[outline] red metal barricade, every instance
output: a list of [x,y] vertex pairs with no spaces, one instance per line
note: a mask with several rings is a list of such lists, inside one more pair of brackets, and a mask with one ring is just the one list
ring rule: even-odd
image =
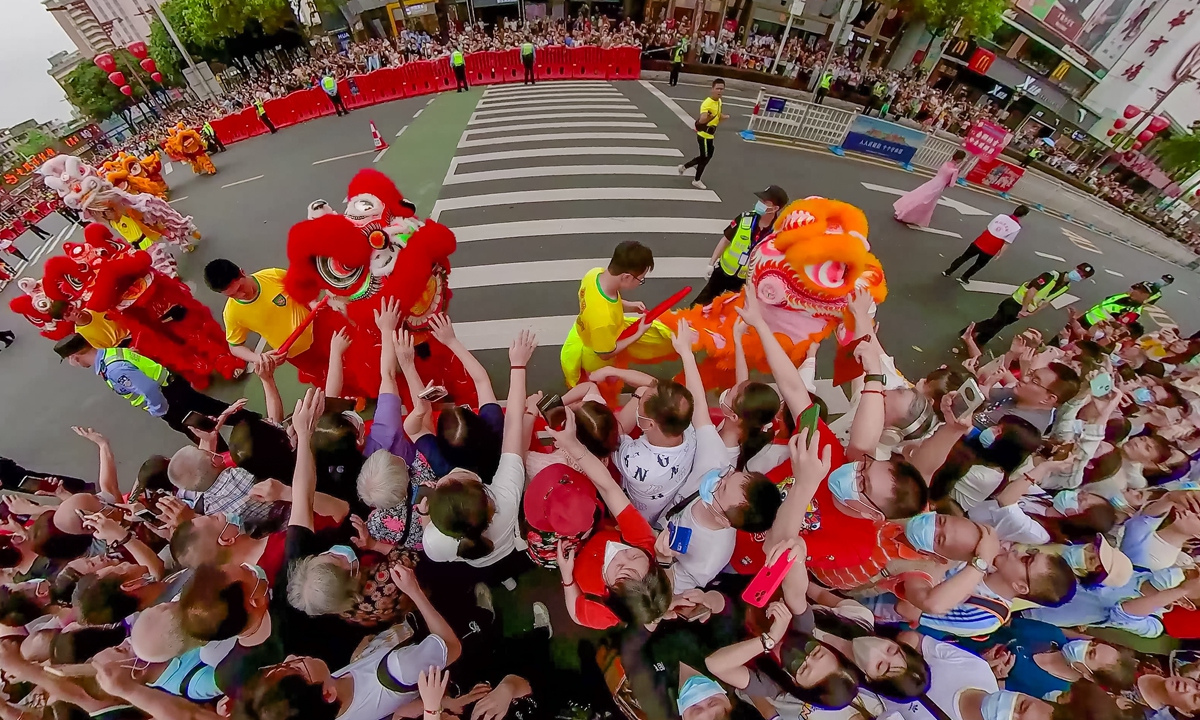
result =
[[297,114],[291,99],[291,94],[286,96],[265,101],[264,106],[268,116],[276,128],[285,128],[296,124],[301,121],[297,119]]
[[497,68],[496,73],[498,83],[522,82],[523,78],[523,66],[519,49],[514,48],[505,51],[495,52]]
[[465,63],[468,85],[489,85],[499,82],[496,72],[496,57],[499,53],[492,51],[471,53],[465,56]]
[[411,97],[436,92],[432,74],[432,63],[428,61],[419,61],[406,64],[400,67],[401,75],[406,96]]
[[640,78],[641,60],[641,50],[637,47],[618,47],[605,50],[608,62],[607,80],[635,80]]
[[550,46],[538,51],[536,59],[536,75],[539,80],[559,80],[570,79],[574,76],[567,48],[559,46]]
[[373,104],[371,97],[372,84],[368,76],[358,75],[353,75],[338,82],[338,90],[343,102],[348,109],[354,109],[363,107]]
[[573,60],[572,66],[573,77],[577,79],[604,80],[607,76],[608,66],[607,51],[601,48],[593,46],[586,46],[579,48],[573,48],[570,52]]
[[433,92],[441,92],[447,90],[455,89],[457,85],[451,65],[449,56],[445,56],[435,60],[429,61],[432,67],[431,77],[434,85]]
[[376,94],[379,102],[386,102],[403,98],[407,96],[405,89],[403,74],[400,67],[388,67],[373,72]]

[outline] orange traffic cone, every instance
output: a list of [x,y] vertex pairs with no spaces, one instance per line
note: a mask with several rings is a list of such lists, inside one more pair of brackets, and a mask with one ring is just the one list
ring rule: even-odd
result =
[[373,121],[369,121],[375,151],[381,151],[386,149],[390,146],[383,139],[377,129]]

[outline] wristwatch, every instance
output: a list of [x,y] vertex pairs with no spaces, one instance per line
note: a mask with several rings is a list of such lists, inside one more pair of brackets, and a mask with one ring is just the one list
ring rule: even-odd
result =
[[977,556],[971,558],[970,565],[981,572],[985,574],[989,571],[989,564],[981,558]]
[[763,633],[760,638],[764,651],[769,652],[775,647],[776,641],[767,633]]
[[878,382],[882,385],[886,385],[886,376],[882,374],[867,374],[863,376],[864,383],[874,382]]

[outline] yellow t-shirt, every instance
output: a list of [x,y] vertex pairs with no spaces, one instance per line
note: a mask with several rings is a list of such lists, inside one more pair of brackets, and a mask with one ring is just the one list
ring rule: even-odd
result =
[[85,309],[84,313],[90,316],[91,320],[85,325],[76,325],[75,330],[88,341],[91,346],[98,349],[113,348],[130,335],[129,331],[114,321],[108,319],[103,312],[90,311]]
[[[709,113],[711,117],[707,126],[715,130],[721,119],[722,111],[722,101],[708,97],[701,103],[700,114]],[[714,137],[713,133],[702,131],[697,131],[700,136],[711,139]]]
[[614,350],[625,323],[621,299],[607,296],[599,284],[599,278],[604,269],[599,267],[591,270],[583,277],[579,291],[579,313],[574,326],[584,346],[599,354],[609,353]]
[[[280,268],[267,268],[249,276],[259,284],[259,294],[253,301],[243,302],[231,298],[227,300],[223,314],[227,339],[231,345],[239,345],[245,342],[248,333],[253,332],[264,338],[270,347],[279,348],[307,316],[310,309],[286,295],[283,282],[286,271]],[[311,324],[291,347],[288,356],[293,357],[307,350],[313,342],[313,330]]]
[[140,250],[146,250],[150,244],[156,241],[160,235],[154,233],[130,216],[122,215],[111,226],[131,245]]

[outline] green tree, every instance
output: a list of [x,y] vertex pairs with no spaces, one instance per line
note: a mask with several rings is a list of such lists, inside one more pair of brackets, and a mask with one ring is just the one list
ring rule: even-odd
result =
[[17,151],[26,157],[32,156],[48,147],[54,142],[54,138],[37,129],[29,130],[25,135],[24,141],[17,146]]
[[186,63],[161,22],[156,17],[151,24],[151,31],[149,43],[150,56],[155,60],[158,69],[164,76],[165,84],[175,86],[181,85],[183,80],[181,69]]
[[1200,171],[1200,136],[1195,133],[1190,133],[1169,138],[1157,143],[1157,159],[1164,168],[1178,178],[1185,178]]
[[223,42],[244,33],[251,24],[256,22],[266,34],[272,34],[295,20],[288,0],[171,0],[161,6],[182,42],[189,46],[202,46],[219,47]]
[[69,101],[85,115],[96,121],[103,121],[125,107],[129,101],[108,79],[104,71],[89,62],[79,66],[73,70],[64,78],[63,85]]
[[941,36],[952,30],[959,37],[988,37],[1003,23],[1002,16],[1008,5],[1007,0],[908,0],[908,8],[912,19],[925,22],[928,29],[936,36]]

